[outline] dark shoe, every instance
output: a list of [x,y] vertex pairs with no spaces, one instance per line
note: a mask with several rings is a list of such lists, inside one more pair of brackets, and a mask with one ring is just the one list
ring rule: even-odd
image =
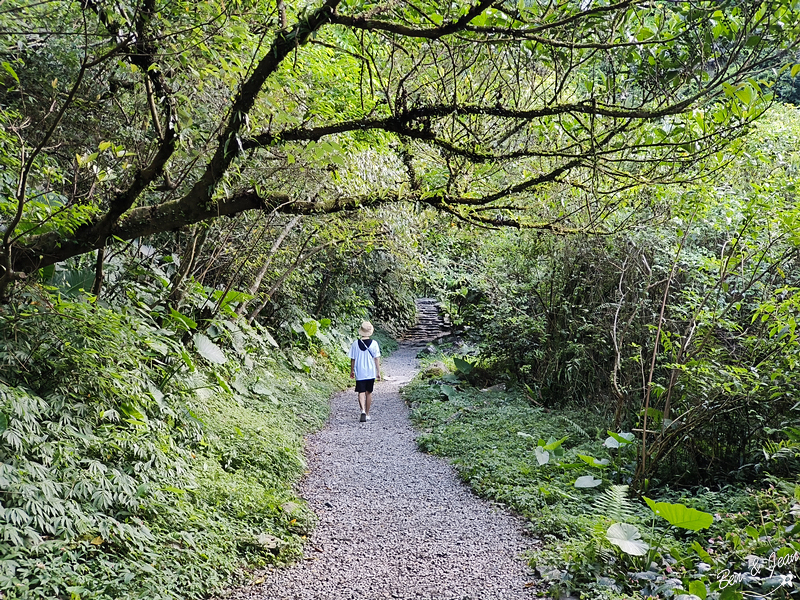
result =
[[367,419],[368,418],[365,412],[362,412],[360,418],[360,422],[365,422]]

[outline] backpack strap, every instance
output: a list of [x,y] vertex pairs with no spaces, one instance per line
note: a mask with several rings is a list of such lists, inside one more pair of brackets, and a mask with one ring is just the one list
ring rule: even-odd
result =
[[[371,345],[372,341],[371,339],[363,340],[359,339],[358,342],[359,349],[362,351],[368,351]],[[373,355],[372,354],[370,350],[370,355]]]

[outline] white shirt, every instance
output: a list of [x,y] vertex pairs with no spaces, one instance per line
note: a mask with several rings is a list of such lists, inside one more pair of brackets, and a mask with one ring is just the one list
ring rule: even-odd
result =
[[372,340],[366,350],[361,350],[358,339],[352,345],[348,354],[348,357],[355,360],[354,366],[355,380],[362,380],[375,379],[377,373],[374,359],[380,357],[380,350],[377,340]]

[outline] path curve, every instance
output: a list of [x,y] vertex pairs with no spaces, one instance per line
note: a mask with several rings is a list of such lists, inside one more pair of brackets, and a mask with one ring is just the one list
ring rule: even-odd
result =
[[238,589],[232,596],[239,600],[372,600],[382,598],[441,600],[531,600],[533,575],[518,555],[531,546],[518,519],[473,495],[445,461],[417,451],[407,409],[399,395],[399,387],[409,381],[416,372],[416,347],[401,346],[381,366],[387,381],[376,384],[370,422],[358,423],[359,410],[353,390],[333,396],[331,418],[326,428],[308,438],[307,447],[310,474],[301,483],[298,490],[321,520],[306,549],[305,560],[286,568],[271,569],[264,573],[264,584]]

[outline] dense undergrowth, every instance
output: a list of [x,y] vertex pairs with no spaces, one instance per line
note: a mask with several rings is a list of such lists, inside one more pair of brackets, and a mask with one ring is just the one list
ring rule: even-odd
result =
[[[664,485],[637,498],[627,487],[636,469],[636,442],[626,445],[627,433],[612,438],[608,430],[613,415],[603,410],[568,409],[552,410],[541,407],[524,389],[501,386],[479,389],[458,368],[470,370],[469,363],[449,361],[450,369],[434,366],[403,391],[412,409],[412,419],[420,430],[418,445],[425,451],[448,458],[478,495],[505,503],[527,520],[531,533],[542,542],[530,557],[531,565],[543,576],[553,597],[575,593],[582,598],[672,597],[733,599],[747,597],[795,597],[798,589],[792,585],[800,557],[800,488],[796,479],[771,477],[764,486],[732,486],[677,488]],[[659,516],[645,503],[644,496],[658,503]],[[671,511],[677,525],[660,516]]]
[[228,318],[217,318],[200,334],[194,321],[176,311],[163,315],[133,304],[112,309],[84,299],[69,301],[44,294],[27,303],[5,307],[0,314],[0,572],[0,598],[134,599],[199,598],[241,579],[247,567],[283,562],[298,556],[303,540],[313,523],[313,516],[290,486],[303,472],[302,435],[325,422],[328,394],[345,383],[346,362],[337,335],[326,321],[306,321],[306,338],[282,350],[265,329]]

